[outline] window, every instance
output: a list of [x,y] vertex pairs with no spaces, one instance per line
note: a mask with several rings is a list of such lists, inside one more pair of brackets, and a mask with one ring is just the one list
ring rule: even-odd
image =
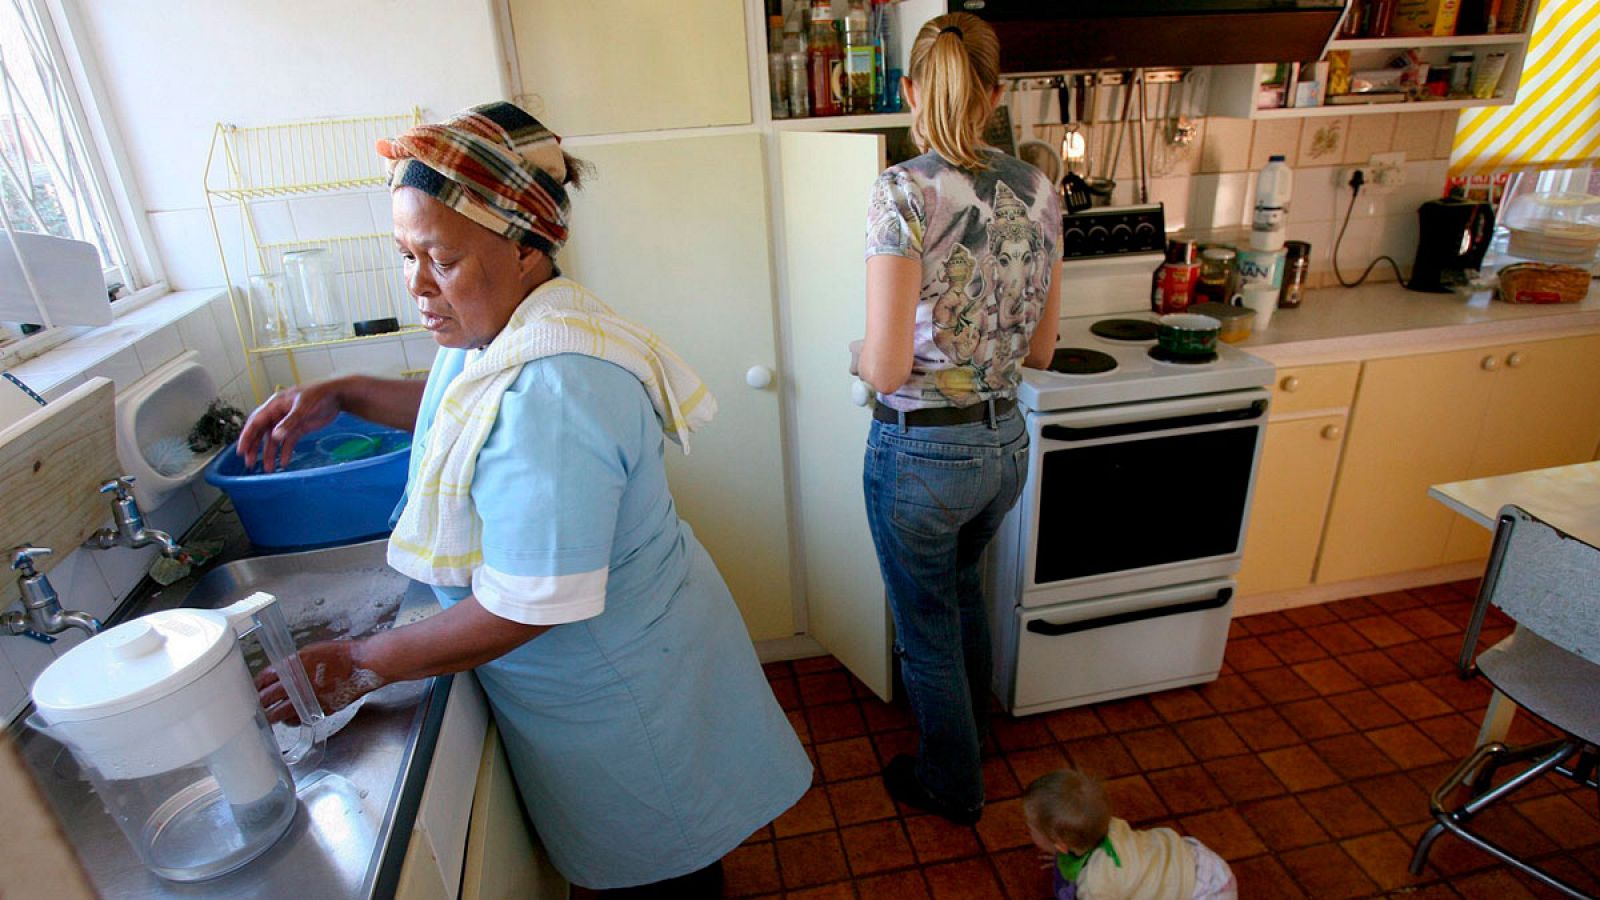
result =
[[[43,0],[0,0],[0,255],[15,252],[6,232],[26,232],[80,240],[95,247],[108,289],[121,284],[128,293],[143,287],[129,262],[128,243],[108,192],[111,188],[91,136],[85,133],[86,112],[63,54],[55,25]],[[7,355],[8,346],[43,327],[41,321],[0,321],[0,361]]]

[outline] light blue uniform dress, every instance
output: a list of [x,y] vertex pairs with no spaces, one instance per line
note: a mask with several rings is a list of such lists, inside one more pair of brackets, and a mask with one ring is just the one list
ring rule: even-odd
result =
[[[484,565],[473,577],[478,601],[494,614],[531,624],[564,623],[476,671],[491,703],[525,805],[556,867],[575,884],[603,890],[674,878],[712,864],[797,801],[811,784],[811,764],[769,688],[735,604],[712,560],[677,514],[665,477],[662,428],[641,383],[629,371],[605,361],[569,353],[528,363],[505,394],[490,437],[479,455],[470,493],[483,524]],[[413,478],[440,398],[473,351],[441,349],[431,370],[418,418],[411,464]],[[470,594],[467,588],[434,588],[446,607]]]

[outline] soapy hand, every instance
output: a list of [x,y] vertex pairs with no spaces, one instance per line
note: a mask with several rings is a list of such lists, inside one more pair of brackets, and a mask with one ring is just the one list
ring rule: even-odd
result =
[[[360,664],[356,647],[359,642],[350,640],[333,640],[309,644],[298,652],[324,714],[332,714],[387,683],[383,678]],[[299,718],[276,671],[270,665],[255,678],[259,699],[270,721],[298,724]]]
[[258,455],[266,472],[273,472],[289,463],[294,447],[304,435],[330,424],[342,409],[338,380],[330,380],[277,391],[250,415],[237,441],[237,451],[248,469],[255,465]]

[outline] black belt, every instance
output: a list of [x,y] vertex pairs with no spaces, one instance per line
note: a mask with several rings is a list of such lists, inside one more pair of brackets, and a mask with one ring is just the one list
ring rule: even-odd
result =
[[1015,400],[1007,398],[1000,398],[965,407],[945,407],[901,412],[881,403],[874,407],[873,416],[879,421],[892,424],[902,424],[911,427],[925,427],[958,425],[984,421],[992,415],[996,420],[1011,413],[1016,407]]

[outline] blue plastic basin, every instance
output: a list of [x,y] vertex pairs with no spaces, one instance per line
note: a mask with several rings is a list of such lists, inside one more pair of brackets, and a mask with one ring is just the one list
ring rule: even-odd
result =
[[228,494],[253,545],[263,549],[280,550],[339,544],[374,538],[389,533],[389,519],[403,493],[408,469],[411,434],[341,413],[331,425],[302,437],[286,470],[266,474],[259,465],[247,472],[233,445],[217,456],[205,470],[205,481]]

